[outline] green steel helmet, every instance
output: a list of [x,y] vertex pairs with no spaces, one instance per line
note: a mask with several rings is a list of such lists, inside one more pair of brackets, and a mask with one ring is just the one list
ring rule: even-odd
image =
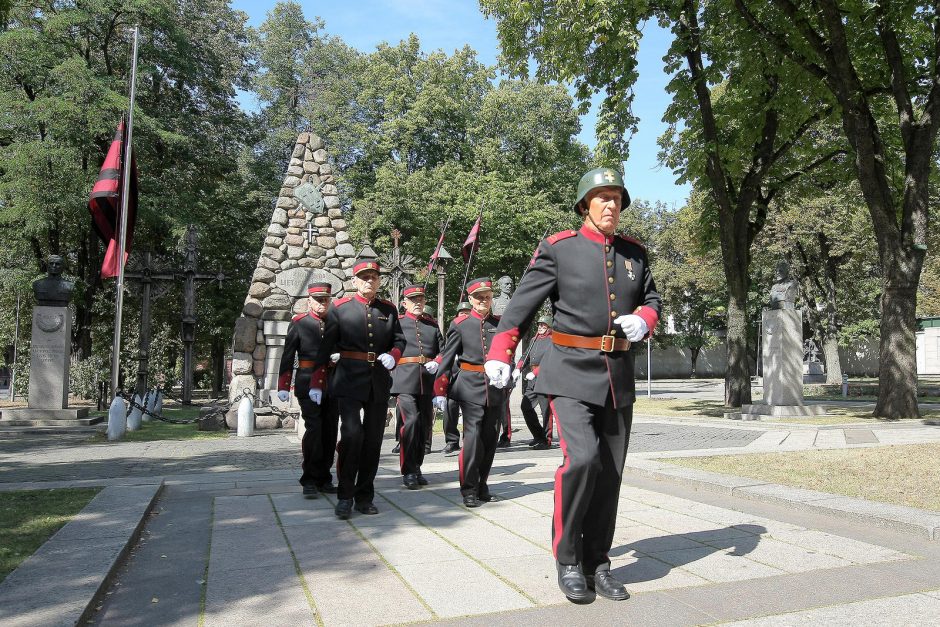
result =
[[622,176],[618,170],[614,168],[602,167],[590,170],[581,177],[577,189],[577,197],[573,205],[573,209],[578,213],[578,205],[591,190],[602,187],[619,187],[623,193],[621,209],[629,206],[631,201],[630,196],[624,184]]
[[466,301],[461,301],[458,305],[456,309],[457,316],[463,311],[469,311],[473,309],[470,303]]
[[545,315],[540,317],[539,317],[537,321],[537,324],[545,324],[551,327],[552,323],[552,317],[550,316]]

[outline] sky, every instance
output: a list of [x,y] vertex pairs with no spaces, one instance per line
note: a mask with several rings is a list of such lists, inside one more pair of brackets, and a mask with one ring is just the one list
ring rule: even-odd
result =
[[[424,51],[441,50],[450,54],[468,44],[477,51],[479,60],[487,65],[497,65],[499,50],[495,21],[484,18],[476,0],[355,0],[347,2],[320,2],[313,0],[299,0],[307,19],[322,18],[327,34],[339,36],[348,44],[364,52],[371,52],[382,42],[395,44],[414,33],[418,35]],[[680,208],[689,195],[689,185],[678,186],[671,171],[657,163],[658,146],[656,140],[665,129],[661,119],[671,97],[664,91],[669,78],[663,71],[662,59],[670,43],[670,35],[653,23],[647,23],[639,54],[639,78],[635,87],[634,112],[640,117],[639,130],[631,139],[630,158],[626,164],[625,181],[633,199],[662,202]],[[233,0],[233,7],[246,13],[252,26],[260,25],[277,0]],[[594,132],[595,115],[593,111],[582,117],[582,131],[578,138],[592,149],[596,143]]]

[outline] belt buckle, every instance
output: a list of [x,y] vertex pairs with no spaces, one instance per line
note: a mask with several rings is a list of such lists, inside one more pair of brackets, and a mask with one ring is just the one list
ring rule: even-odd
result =
[[366,361],[371,364],[375,362],[376,360],[376,353],[374,352],[367,352],[367,356]]
[[601,340],[600,351],[607,353],[613,352],[616,338],[614,335],[602,335]]
[[429,359],[427,356],[421,355],[419,358],[419,362],[417,362],[421,365],[428,363]]

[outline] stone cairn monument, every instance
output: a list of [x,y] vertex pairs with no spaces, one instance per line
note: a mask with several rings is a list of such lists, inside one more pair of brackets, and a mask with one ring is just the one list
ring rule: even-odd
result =
[[805,405],[803,397],[803,339],[802,312],[794,306],[799,291],[796,281],[790,278],[788,264],[782,259],[778,264],[775,278],[776,282],[770,290],[769,301],[762,314],[763,402],[759,404],[743,405],[741,415],[742,420],[758,420],[762,417],[793,417],[825,415],[825,407],[818,405]]
[[[276,398],[278,370],[289,323],[293,315],[307,311],[307,284],[316,281],[326,281],[332,285],[334,298],[352,290],[351,272],[356,252],[350,241],[340,204],[334,174],[321,138],[307,132],[299,134],[273,213],[240,317],[236,320],[233,337],[232,379],[230,383],[229,402],[249,388],[262,401],[299,413],[293,394],[288,403],[282,403]],[[282,427],[278,416],[258,408],[256,412],[256,429]],[[237,409],[231,409],[225,418],[229,428],[236,428]]]
[[6,426],[84,426],[99,423],[102,418],[87,418],[88,408],[68,408],[71,329],[71,313],[68,307],[74,287],[73,283],[62,278],[63,260],[59,255],[50,255],[47,263],[48,275],[33,282],[33,290],[36,303],[33,309],[28,396],[28,408],[3,409],[1,423]]

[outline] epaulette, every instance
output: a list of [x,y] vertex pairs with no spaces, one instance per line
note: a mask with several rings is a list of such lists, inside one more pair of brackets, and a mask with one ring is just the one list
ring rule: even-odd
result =
[[335,307],[338,307],[346,303],[351,301],[353,299],[350,297],[344,297],[332,301],[332,305]]
[[302,313],[296,315],[292,317],[292,322],[296,322],[300,320],[308,315],[308,313]]
[[617,233],[618,237],[628,242],[632,243],[641,247],[645,251],[647,246],[641,241],[637,239],[627,235]]
[[470,318],[472,317],[468,315],[465,316],[458,316],[453,320],[453,324],[458,325]]
[[576,230],[572,230],[568,230],[560,231],[546,238],[549,244],[553,245],[559,241],[566,239],[570,237],[576,236],[578,232]]

